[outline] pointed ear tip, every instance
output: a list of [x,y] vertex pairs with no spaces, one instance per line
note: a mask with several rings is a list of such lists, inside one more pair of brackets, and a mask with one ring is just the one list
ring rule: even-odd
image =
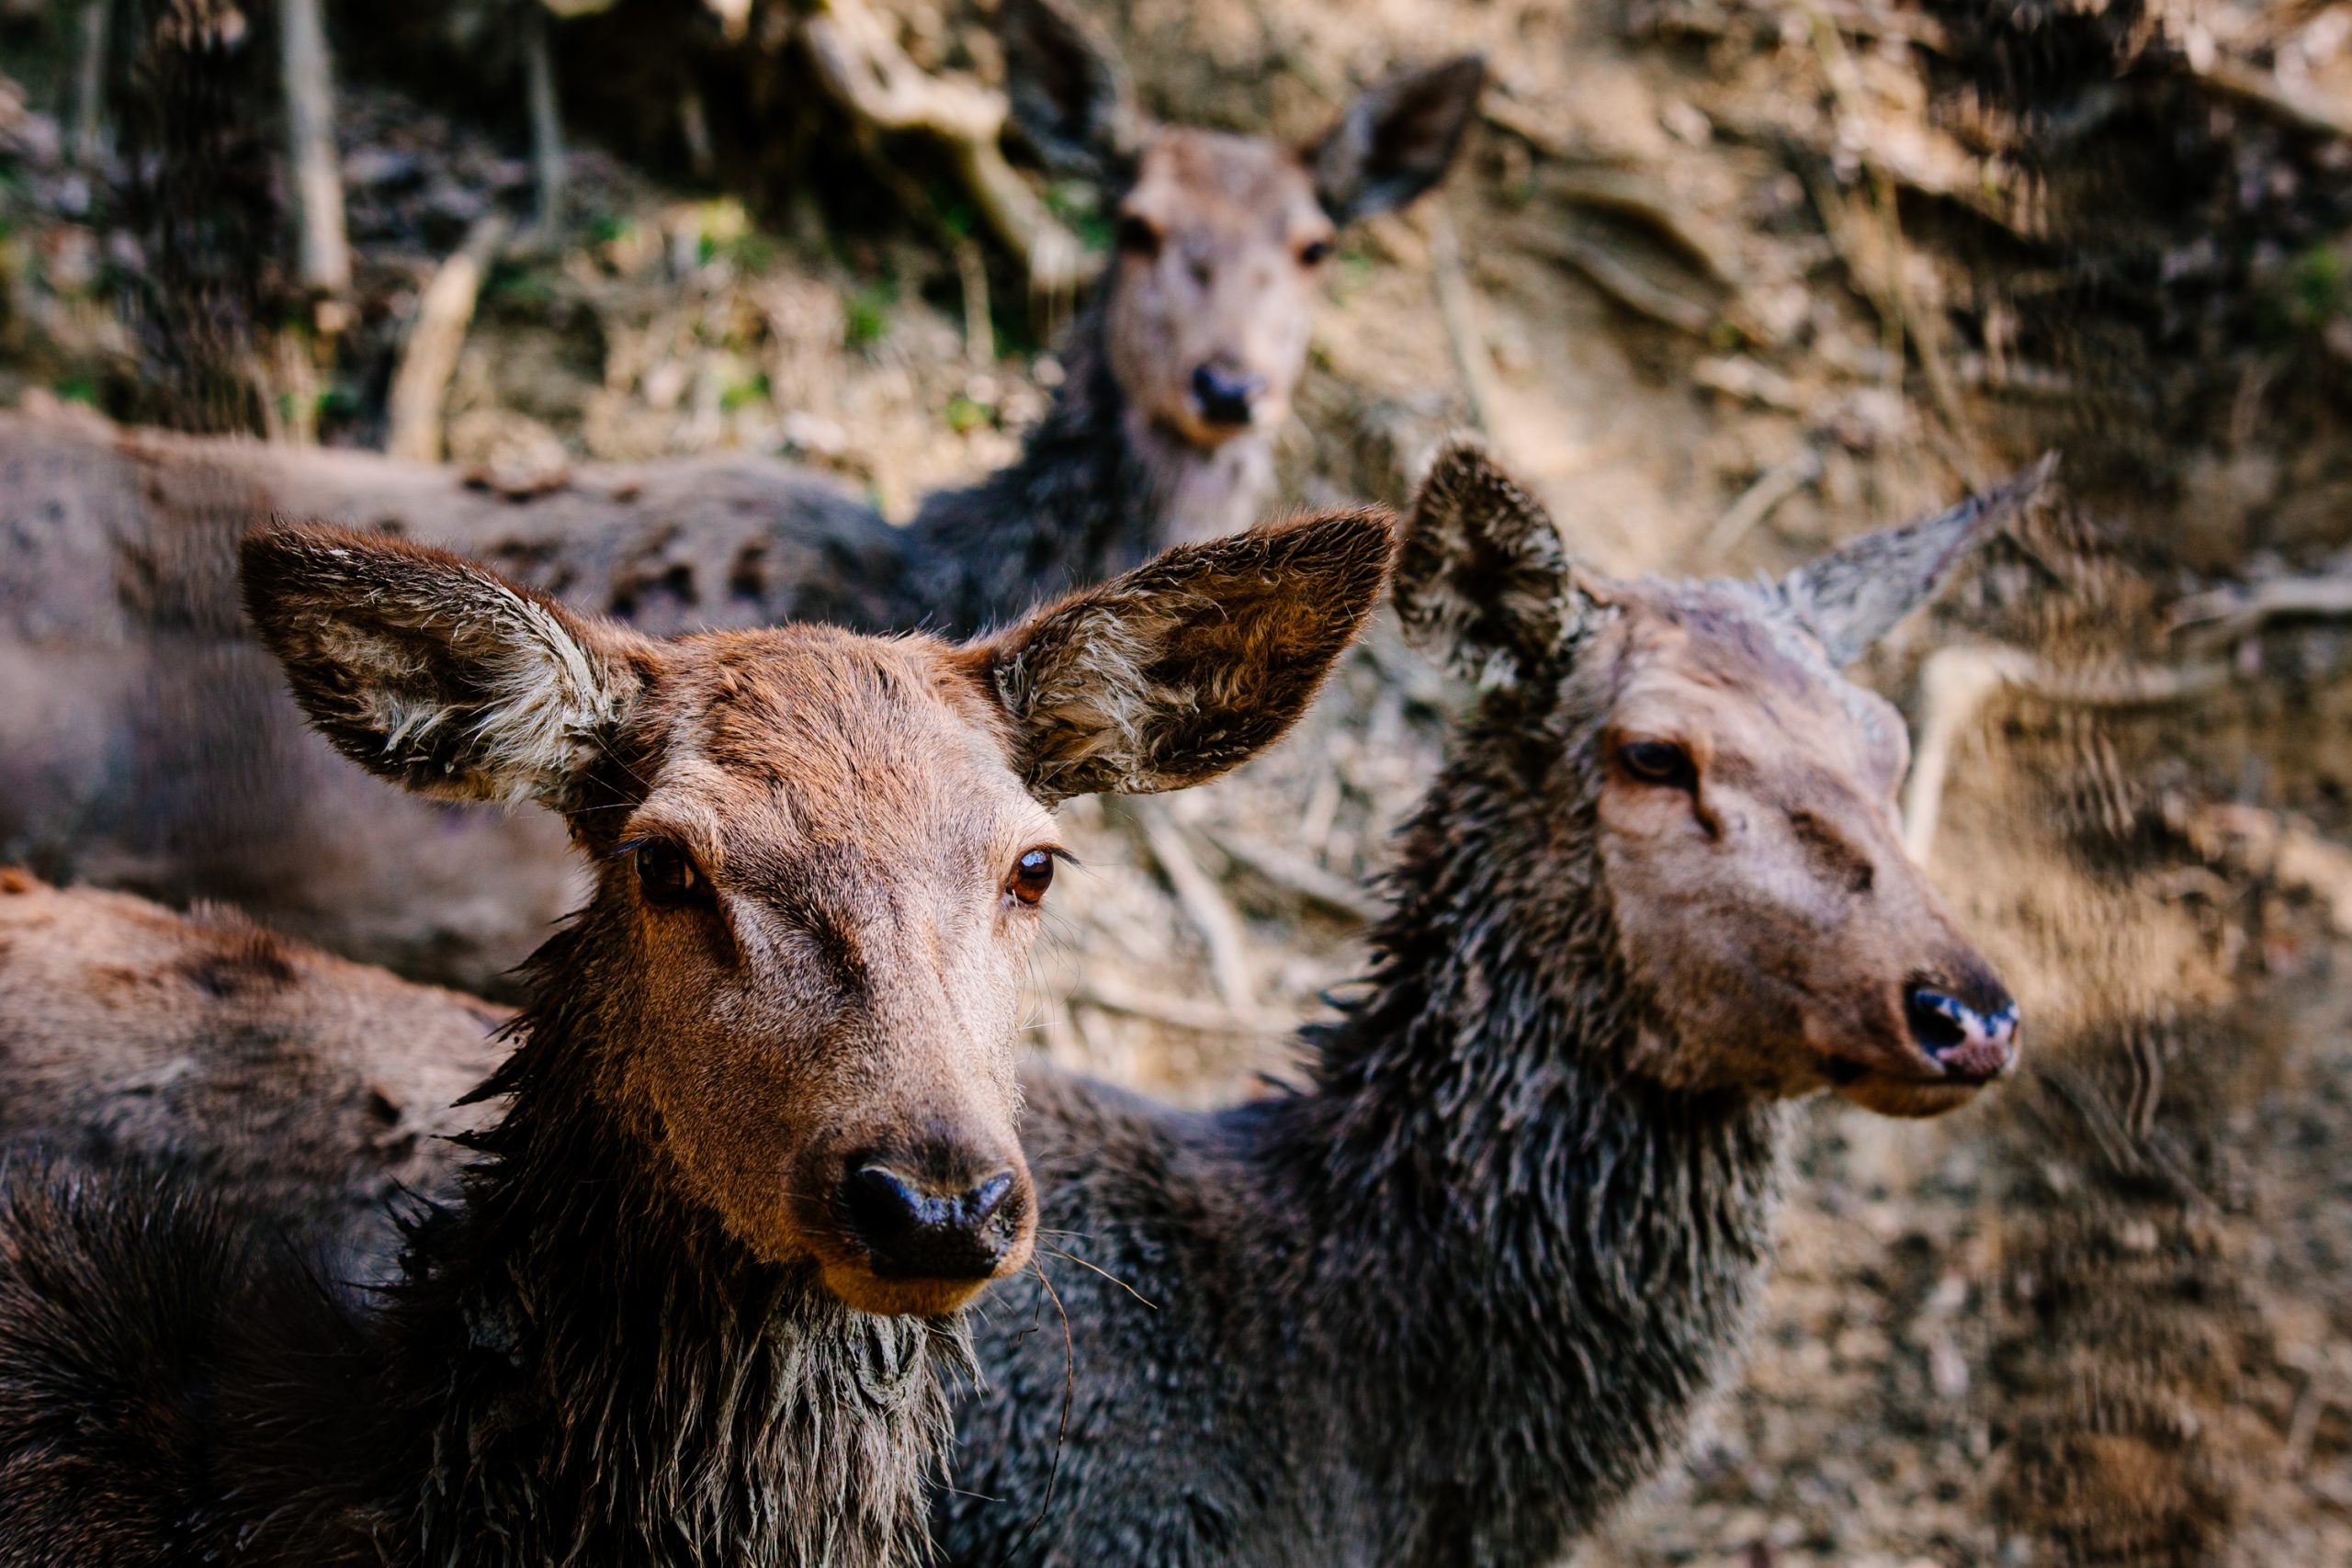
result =
[[2060,465],[2060,455],[2054,448],[1982,495],[1983,521],[2003,520],[2026,511],[2046,497],[2052,486]]
[[1500,471],[1490,452],[1475,434],[1458,432],[1446,437],[1439,448],[1423,477],[1423,488],[1440,476],[1463,477]]

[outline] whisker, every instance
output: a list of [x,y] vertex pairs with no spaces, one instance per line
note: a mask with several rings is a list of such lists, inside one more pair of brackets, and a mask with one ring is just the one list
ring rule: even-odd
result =
[[1100,1267],[1074,1254],[1057,1247],[1048,1247],[1044,1249],[1095,1273],[1124,1290],[1151,1310],[1158,1311],[1157,1304],[1145,1296],[1132,1285]]
[[996,1568],[1004,1568],[1049,1515],[1069,1427],[1075,1394],[1075,1361],[1074,1340],[1067,1311],[1040,1263],[1033,1255],[1031,1266],[1046,1292],[1060,1314],[1064,1329],[1066,1359],[1065,1385],[1057,1438],[1044,1495],[1038,1513],[1023,1527],[999,1560]]

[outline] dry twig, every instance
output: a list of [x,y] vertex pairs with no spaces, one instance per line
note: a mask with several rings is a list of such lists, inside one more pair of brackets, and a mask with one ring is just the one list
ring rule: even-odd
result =
[[1450,214],[1441,202],[1434,204],[1430,240],[1433,288],[1468,410],[1469,423],[1480,432],[1490,432],[1489,412],[1493,406],[1493,390],[1485,342],[1476,326],[1474,298],[1463,268],[1458,237]]
[[1135,815],[1145,834],[1147,844],[1208,949],[1213,977],[1227,1008],[1236,1015],[1254,1011],[1255,998],[1247,955],[1247,942],[1238,920],[1212,879],[1192,853],[1184,833],[1162,801],[1144,799],[1134,802]]
[[1104,972],[1098,965],[1082,978],[1072,994],[1074,1002],[1192,1032],[1274,1040],[1289,1035],[1296,1027],[1295,1020],[1257,1009],[1239,1013],[1213,1003],[1136,987]]
[[1716,314],[1707,306],[1653,283],[1639,271],[1588,240],[1567,235],[1528,236],[1528,245],[1577,270],[1608,295],[1635,312],[1692,335],[1705,338],[1712,329]]
[[1383,901],[1351,880],[1289,849],[1229,829],[1206,828],[1203,833],[1227,858],[1280,888],[1334,913],[1366,924],[1376,920],[1386,911]]
[[2025,649],[2005,645],[1956,645],[1937,649],[1926,661],[1920,675],[1922,695],[1917,748],[1903,802],[1904,846],[1915,861],[1925,863],[1932,848],[1954,748],[1987,701],[2003,690],[2016,690],[2044,701],[2077,707],[2126,708],[2179,703],[2219,688],[2230,679],[2227,668],[2215,660],[2167,665],[2123,663],[2080,672],[2058,671]]
[[404,343],[388,398],[389,432],[386,451],[391,457],[437,463],[443,455],[442,407],[478,299],[480,287],[504,243],[510,225],[503,214],[492,212],[476,220],[458,251],[442,263],[421,297],[416,318]]
[[350,293],[351,268],[339,159],[335,145],[332,74],[321,0],[286,0],[279,12],[283,86],[288,107],[288,150],[300,217],[300,280],[314,295],[339,302]]
[[1782,502],[1820,477],[1823,466],[1819,451],[1809,444],[1758,479],[1723,514],[1703,539],[1697,557],[1703,567],[1724,558]]
[[566,162],[549,37],[552,22],[540,0],[523,0],[522,45],[537,197],[537,241],[552,245],[560,218],[566,171]]

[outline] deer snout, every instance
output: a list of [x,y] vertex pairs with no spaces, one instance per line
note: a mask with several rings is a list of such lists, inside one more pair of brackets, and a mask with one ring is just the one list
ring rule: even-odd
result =
[[1977,975],[1952,985],[1920,979],[1906,987],[1904,1000],[1905,1018],[1915,1043],[1949,1077],[1962,1083],[1981,1084],[2005,1074],[2016,1061],[2019,1018],[2016,999],[1990,976]]
[[1023,1248],[1029,1203],[1022,1173],[1002,1166],[974,1180],[959,1174],[903,1168],[881,1159],[854,1159],[840,1185],[837,1202],[851,1233],[867,1253],[873,1273],[888,1280],[985,1281],[997,1276]]
[[1203,423],[1214,426],[1247,426],[1254,421],[1257,400],[1267,386],[1263,376],[1237,367],[1229,362],[1213,359],[1195,367],[1191,378],[1193,398]]

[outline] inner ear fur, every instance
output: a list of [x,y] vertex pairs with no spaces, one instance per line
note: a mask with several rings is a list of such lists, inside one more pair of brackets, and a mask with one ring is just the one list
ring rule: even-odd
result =
[[1333,662],[1360,631],[1385,584],[1396,537],[1393,515],[1377,508],[1330,513],[1267,525],[1242,535],[1179,548],[1102,585],[1077,593],[966,649],[972,669],[1009,719],[1019,765],[1032,791],[1048,801],[1091,793],[1144,794],[1185,787],[1216,777],[1273,743],[1309,705]]
[[241,552],[245,609],[311,723],[345,755],[373,773],[430,796],[464,801],[538,801],[560,810],[577,810],[618,725],[639,694],[650,670],[652,644],[623,628],[588,620],[475,564],[436,549],[317,524],[277,524],[246,536]]
[[1500,674],[1515,680],[1537,679],[1555,657],[1565,632],[1585,606],[1586,597],[1548,512],[1476,445],[1457,441],[1440,453],[1418,492],[1396,567],[1396,600],[1402,626],[1418,648],[1471,677]]

